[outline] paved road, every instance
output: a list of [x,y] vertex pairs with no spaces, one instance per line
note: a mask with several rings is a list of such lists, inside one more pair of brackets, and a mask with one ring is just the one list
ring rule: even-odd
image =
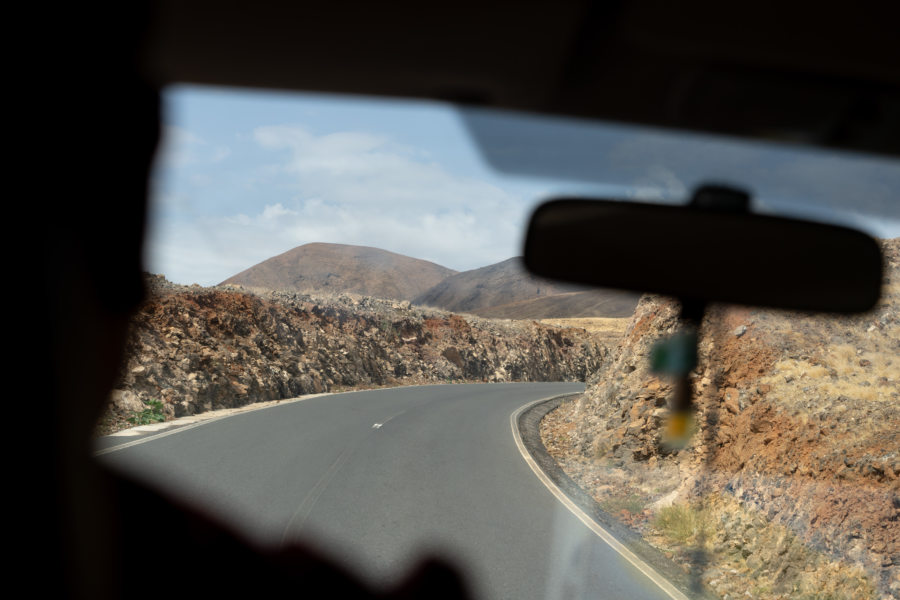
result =
[[465,569],[476,598],[668,598],[663,592],[583,525],[551,494],[528,467],[515,444],[510,428],[510,414],[529,401],[583,389],[582,384],[486,384],[425,386],[358,392],[320,397],[230,417],[103,455],[100,459],[171,490],[226,518],[259,542],[278,543],[296,537],[312,541],[377,585],[396,580],[424,550],[440,553]]

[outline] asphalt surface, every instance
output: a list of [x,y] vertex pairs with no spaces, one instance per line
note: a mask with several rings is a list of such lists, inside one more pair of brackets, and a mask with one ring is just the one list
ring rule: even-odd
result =
[[[178,495],[227,520],[255,541],[272,545],[299,538],[351,567],[374,585],[387,585],[403,576],[425,552],[444,556],[462,569],[476,598],[612,598],[657,599],[669,597],[591,531],[553,496],[526,464],[513,439],[509,417],[516,409],[535,400],[584,389],[582,384],[540,383],[420,386],[331,395],[240,414],[167,435],[147,438],[142,443],[104,454],[98,459]],[[98,445],[108,448],[119,441],[108,437]]]

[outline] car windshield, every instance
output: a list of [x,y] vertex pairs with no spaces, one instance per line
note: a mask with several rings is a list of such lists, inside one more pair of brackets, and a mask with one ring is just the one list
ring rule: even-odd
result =
[[[164,93],[163,133],[155,164],[145,258],[149,296],[132,321],[125,363],[96,435],[98,457],[213,513],[259,545],[312,544],[377,587],[393,586],[423,554],[438,554],[462,570],[474,597],[851,598],[900,597],[900,207],[900,161],[775,144],[411,101],[175,86]],[[885,261],[882,299],[873,311],[849,317],[716,305],[706,311],[691,381],[697,402],[681,445],[670,444],[665,433],[673,382],[650,369],[652,349],[680,329],[676,300],[628,291],[595,288],[531,277],[520,260],[527,219],[540,202],[559,195],[682,204],[704,183],[731,184],[752,193],[751,211],[851,226],[877,238]],[[628,261],[628,247],[619,256],[598,256],[597,261]]]

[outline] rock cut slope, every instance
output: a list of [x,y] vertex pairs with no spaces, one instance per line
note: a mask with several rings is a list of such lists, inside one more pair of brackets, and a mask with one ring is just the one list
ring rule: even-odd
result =
[[281,291],[255,294],[225,287],[209,288],[176,286],[157,276],[151,279],[152,294],[135,315],[126,350],[127,357],[106,418],[107,427],[114,427],[152,401],[161,402],[164,414],[173,417],[320,392],[394,385],[455,382],[580,381],[599,367],[606,349],[584,329],[551,327],[532,322],[500,322],[417,308],[407,303],[346,294],[332,297],[316,296]]

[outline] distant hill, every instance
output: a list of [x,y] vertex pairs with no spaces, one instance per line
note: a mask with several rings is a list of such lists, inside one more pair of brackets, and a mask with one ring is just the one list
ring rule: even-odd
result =
[[310,243],[298,247],[264,261],[229,278],[221,283],[254,287],[311,292],[341,293],[348,292],[377,297],[411,301],[446,278],[455,274],[454,270],[429,262],[371,247],[323,243]]
[[640,295],[617,291],[596,289],[560,283],[536,277],[526,271],[520,258],[516,257],[486,267],[458,273],[448,277],[415,299],[413,303],[441,308],[447,310],[471,313],[491,318],[533,319],[571,317],[631,317]]
[[370,247],[312,242],[271,258],[229,278],[222,283],[247,287],[323,293],[354,293],[373,297],[406,300],[416,304],[491,318],[530,319],[588,317],[630,317],[640,297],[636,294],[559,283],[533,276],[526,271],[519,257],[462,273],[430,262]]
[[529,319],[547,319],[593,317],[632,317],[641,294],[615,290],[595,289],[538,297],[506,304],[477,309],[474,314],[488,318]]
[[535,277],[526,272],[520,258],[516,257],[484,267],[457,273],[448,277],[416,298],[413,303],[441,308],[453,311],[473,313],[480,309],[543,296],[581,290],[586,288],[567,285]]

